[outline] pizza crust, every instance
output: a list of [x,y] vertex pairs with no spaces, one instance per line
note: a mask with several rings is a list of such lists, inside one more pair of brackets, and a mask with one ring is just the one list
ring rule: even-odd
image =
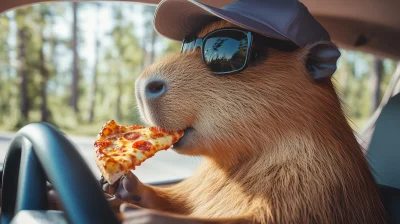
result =
[[98,167],[100,168],[101,172],[102,173],[104,178],[108,183],[112,185],[113,184],[117,181],[124,175],[125,175],[125,172],[121,171],[120,171],[116,173],[110,173],[106,172],[106,171],[103,166]]

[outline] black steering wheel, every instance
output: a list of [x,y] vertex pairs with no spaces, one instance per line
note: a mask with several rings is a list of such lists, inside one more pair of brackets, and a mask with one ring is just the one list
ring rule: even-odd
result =
[[1,224],[8,224],[16,216],[18,212],[26,210],[48,210],[48,202],[46,181],[50,181],[58,195],[68,223],[94,223],[98,224],[102,223],[113,224],[119,222],[108,203],[98,182],[72,143],[59,131],[54,126],[44,123],[34,123],[26,126],[21,129],[13,140],[8,150],[3,169],[3,180],[2,197],[1,220]]

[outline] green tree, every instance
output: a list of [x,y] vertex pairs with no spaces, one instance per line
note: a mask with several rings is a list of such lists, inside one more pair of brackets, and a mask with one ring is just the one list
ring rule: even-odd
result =
[[[137,52],[141,52],[137,38],[134,33],[134,24],[125,17],[124,14],[123,7],[117,7],[119,6],[113,8],[113,17],[115,21],[115,25],[111,31],[110,35],[114,44],[110,50],[109,48],[105,58],[108,62],[108,69],[109,73],[108,76],[110,80],[108,83],[112,83],[116,94],[114,100],[111,101],[115,103],[115,115],[118,120],[130,120],[131,115],[126,115],[126,111],[131,111],[135,102],[133,97],[128,97],[132,100],[127,101],[123,99],[127,96],[133,96],[134,90],[134,83],[136,76],[139,72],[141,61],[143,60],[142,55]],[[109,85],[105,88],[110,93],[110,87]]]
[[96,3],[96,7],[97,7],[96,11],[97,17],[96,30],[95,39],[96,37],[95,44],[95,61],[94,63],[91,87],[90,99],[89,106],[90,104],[89,113],[89,123],[93,123],[95,115],[96,98],[96,94],[98,89],[99,61],[100,54],[100,50],[99,23],[100,23],[99,16],[101,5],[100,3]]
[[[48,81],[56,75],[57,69],[54,62],[55,57],[54,54],[58,41],[52,30],[56,13],[60,13],[57,7],[54,7],[50,4],[41,4],[39,5],[29,6],[15,10],[15,19],[17,26],[17,59],[18,65],[17,70],[19,86],[20,108],[21,115],[16,127],[20,127],[26,123],[34,121],[52,121],[52,119],[48,103]],[[46,48],[49,49],[46,53]]]
[[0,123],[3,123],[3,120],[9,112],[9,105],[10,91],[11,93],[10,86],[11,79],[10,74],[10,69],[11,71],[9,53],[10,50],[8,42],[8,38],[10,26],[10,20],[5,14],[0,17],[0,29],[3,32],[0,32]]
[[1,17],[0,15],[0,30],[1,28],[2,32],[0,32],[0,71],[2,71],[2,74],[8,70],[9,55],[8,38],[10,25],[10,21],[8,17],[6,15],[2,15]]
[[153,18],[155,11],[156,7],[152,6],[144,6],[143,9],[142,13],[142,17],[144,20],[143,29],[144,27],[144,36],[142,39],[142,44],[141,42],[143,55],[144,56],[141,65],[141,69],[143,69],[148,65],[154,63],[156,55],[155,48],[156,43],[158,38],[158,36],[156,32],[153,27]]
[[80,78],[79,67],[78,41],[78,34],[79,30],[78,26],[79,22],[78,17],[79,3],[77,2],[73,2],[72,5],[73,18],[72,29],[72,50],[73,54],[72,73],[72,78],[71,99],[71,105],[73,108],[75,113],[79,112],[78,104],[79,96],[79,82]]
[[25,15],[30,15],[34,9],[31,7],[26,7],[15,10],[15,17],[17,25],[17,56],[18,64],[17,68],[19,81],[20,93],[20,104],[21,118],[18,126],[21,126],[28,122],[29,118],[29,111],[31,107],[31,102],[28,97],[28,85],[29,81],[28,79],[28,75],[30,71],[28,64],[28,55],[31,55],[27,52],[29,49],[27,45],[32,43],[30,38],[31,30],[28,24],[30,19]]
[[41,121],[48,122],[50,118],[49,116],[48,101],[48,96],[47,87],[48,81],[50,77],[50,70],[48,60],[46,57],[44,47],[47,41],[50,41],[52,46],[55,41],[51,41],[51,37],[46,40],[45,33],[45,29],[47,25],[52,23],[53,13],[52,8],[45,4],[41,4],[43,5],[39,5],[37,9],[39,13],[39,15],[36,20],[36,23],[39,28],[39,45],[40,43],[39,50],[39,55],[38,68],[41,78],[40,86],[41,88],[40,92],[41,98],[41,104],[40,108],[41,114]]

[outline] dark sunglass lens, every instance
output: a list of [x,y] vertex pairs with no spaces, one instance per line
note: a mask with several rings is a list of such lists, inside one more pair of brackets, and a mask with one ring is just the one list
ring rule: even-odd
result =
[[227,73],[237,71],[241,69],[245,66],[248,50],[248,44],[249,46],[247,35],[246,33],[240,31],[228,30],[222,30],[214,33],[206,38],[203,50],[204,58],[205,62],[209,68],[213,71],[217,73]]
[[195,47],[195,39],[193,38],[188,38],[190,39],[185,39],[183,42],[182,48],[181,52],[183,53],[186,52],[193,51]]

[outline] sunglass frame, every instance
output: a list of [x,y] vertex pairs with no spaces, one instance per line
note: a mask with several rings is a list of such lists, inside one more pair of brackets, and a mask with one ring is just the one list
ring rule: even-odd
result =
[[[232,31],[244,33],[247,37],[247,46],[245,62],[241,68],[235,70],[224,72],[217,72],[213,71],[209,68],[216,75],[229,75],[241,72],[242,71],[247,68],[249,60],[249,57],[253,43],[253,36],[251,31],[246,30],[238,28],[222,28],[213,31],[207,34],[202,38],[193,36],[188,38],[189,37],[185,37],[182,42],[181,51],[181,53],[183,53],[196,50],[199,47],[201,50],[202,59],[203,63],[207,65],[204,55],[204,46],[209,36],[210,36],[218,32],[225,31]],[[184,49],[185,44],[189,45],[193,42],[195,42],[193,47],[194,48],[183,51]],[[192,40],[189,42],[186,40],[188,39]]]

